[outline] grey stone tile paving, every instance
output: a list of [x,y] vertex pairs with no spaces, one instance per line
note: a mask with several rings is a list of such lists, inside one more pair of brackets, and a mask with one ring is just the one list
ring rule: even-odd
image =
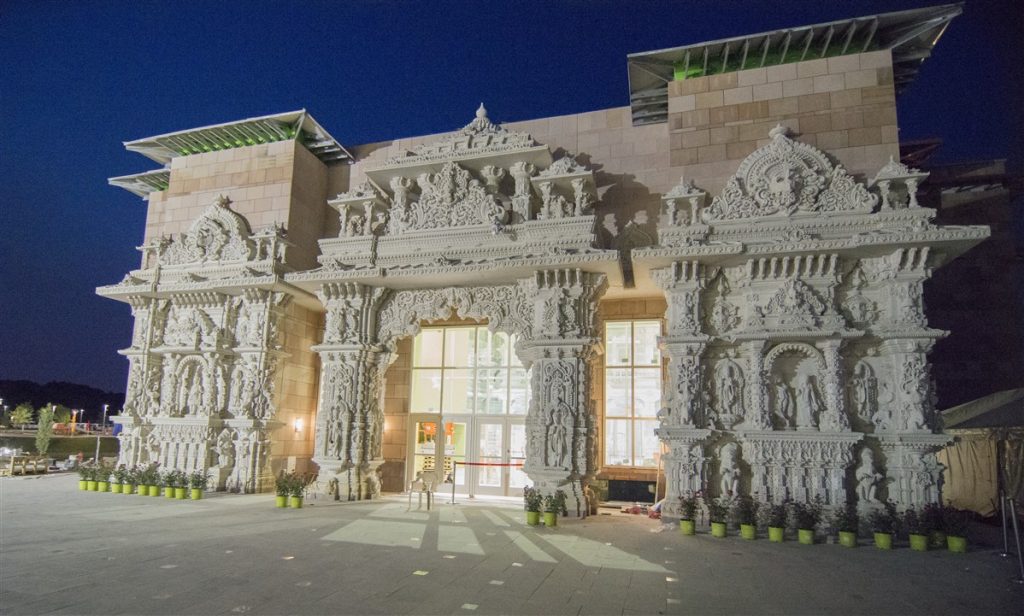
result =
[[370,503],[340,503],[312,499],[303,510],[277,510],[270,496],[212,495],[198,502],[77,491],[75,477],[0,478],[0,614],[13,616],[41,614],[250,615],[305,614],[576,614],[1024,614],[1024,588],[1013,582],[1013,563],[980,548],[962,556],[944,552],[914,553],[904,548],[885,553],[866,546],[851,551],[835,545],[804,546],[702,536],[685,537],[646,518],[609,516],[562,522],[557,529],[529,528],[515,504],[480,501],[449,505],[439,501],[433,511],[407,510],[407,501],[399,495]]

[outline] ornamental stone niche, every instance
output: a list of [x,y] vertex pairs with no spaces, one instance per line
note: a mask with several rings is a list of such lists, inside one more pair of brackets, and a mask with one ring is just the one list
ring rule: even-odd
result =
[[663,196],[657,246],[632,250],[638,285],[651,282],[664,291],[668,304],[666,333],[660,344],[669,366],[658,433],[666,448],[667,516],[677,515],[677,496],[699,490],[714,497],[748,494],[773,501],[821,499],[831,507],[856,498],[864,508],[889,498],[902,508],[938,501],[941,471],[934,454],[949,438],[936,433],[934,397],[927,355],[935,340],[947,334],[926,326],[921,287],[933,270],[989,235],[986,227],[934,226],[935,211],[918,206],[915,190],[926,175],[890,161],[869,186],[855,179],[823,152],[791,138],[778,126],[769,133],[770,141],[743,160],[722,191],[708,202],[707,194],[686,180]]
[[323,342],[313,348],[321,357],[319,408],[316,420],[314,462],[339,486],[338,497],[351,500],[377,497],[381,483],[384,374],[394,357],[396,340],[417,334],[421,324],[457,316],[486,323],[491,330],[518,335],[517,356],[530,371],[532,397],[525,423],[529,443],[524,470],[543,492],[566,491],[570,512],[584,514],[587,485],[596,471],[595,453],[597,428],[589,395],[591,363],[602,349],[595,325],[597,303],[609,284],[623,285],[617,252],[596,248],[594,207],[598,198],[593,172],[565,152],[556,161],[548,147],[535,142],[529,134],[511,132],[491,122],[482,104],[473,121],[455,134],[391,158],[365,172],[365,180],[328,203],[339,212],[339,237],[321,240],[320,268],[289,274],[286,281],[316,294],[326,312]]
[[244,492],[266,491],[272,484],[272,438],[282,424],[279,418],[282,364],[290,357],[283,349],[282,322],[293,301],[310,305],[316,300],[283,281],[283,274],[290,269],[282,262],[287,241],[284,229],[276,226],[253,233],[246,219],[232,210],[230,197],[222,196],[204,210],[187,231],[173,237],[156,238],[142,247],[143,267],[130,273],[118,284],[97,288],[98,294],[129,303],[135,320],[131,346],[119,352],[129,360],[129,375],[123,414],[112,419],[121,426],[118,465],[159,464],[161,470],[206,471],[216,489]]

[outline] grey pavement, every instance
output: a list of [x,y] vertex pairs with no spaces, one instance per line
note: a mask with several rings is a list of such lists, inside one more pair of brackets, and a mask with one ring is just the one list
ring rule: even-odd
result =
[[1024,588],[1014,582],[1014,562],[980,548],[962,556],[944,552],[914,553],[904,547],[887,553],[866,546],[851,550],[834,545],[771,544],[766,540],[714,539],[709,536],[683,537],[676,531],[641,516],[595,516],[582,521],[565,521],[555,530],[527,527],[516,503],[486,502],[435,505],[434,511],[407,510],[405,498],[396,496],[369,503],[340,503],[312,499],[303,510],[275,510],[272,495],[213,495],[199,502],[78,491],[76,477],[0,478],[0,614],[834,614],[1024,614]]

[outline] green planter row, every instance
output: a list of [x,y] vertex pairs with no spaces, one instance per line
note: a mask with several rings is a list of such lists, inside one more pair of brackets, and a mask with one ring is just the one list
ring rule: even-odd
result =
[[[157,497],[161,495],[161,486],[146,485],[120,484],[114,483],[79,480],[79,490],[106,492],[129,495],[134,493],[141,496]],[[203,490],[195,488],[190,490],[184,487],[165,487],[164,492],[165,497],[171,499],[185,500],[189,497],[193,500],[202,500]]]
[[526,511],[526,520],[528,525],[533,526],[539,526],[542,520],[545,527],[553,527],[557,526],[558,513],[554,512]]
[[276,508],[285,508],[289,507],[297,509],[302,508],[303,504],[303,498],[301,497],[282,495],[277,495],[275,500]]
[[[935,533],[942,543],[946,543],[949,552],[961,553],[966,552],[967,544],[966,538],[960,537],[947,537],[939,533]],[[937,537],[924,535],[910,534],[910,548],[915,551],[927,551],[930,544],[935,545]],[[893,535],[886,533],[874,533],[874,543],[877,548],[885,550],[892,550]],[[853,532],[839,531],[839,545],[852,548],[858,546],[857,534]],[[798,529],[798,543],[812,546],[815,542],[815,534],[814,530]],[[696,534],[696,526],[694,520],[679,520],[680,533],[685,536],[692,536]],[[711,522],[711,536],[718,538],[723,538],[727,536],[727,527],[725,523]],[[768,527],[768,537],[770,542],[784,542],[784,528],[778,527]],[[741,537],[746,540],[754,540],[757,536],[755,525],[741,524],[740,529]]]

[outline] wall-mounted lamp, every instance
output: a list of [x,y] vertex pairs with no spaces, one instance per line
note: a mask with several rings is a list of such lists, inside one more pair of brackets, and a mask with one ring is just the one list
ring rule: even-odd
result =
[[303,428],[303,419],[299,418],[293,419],[293,424],[294,432],[297,433],[301,432]]

